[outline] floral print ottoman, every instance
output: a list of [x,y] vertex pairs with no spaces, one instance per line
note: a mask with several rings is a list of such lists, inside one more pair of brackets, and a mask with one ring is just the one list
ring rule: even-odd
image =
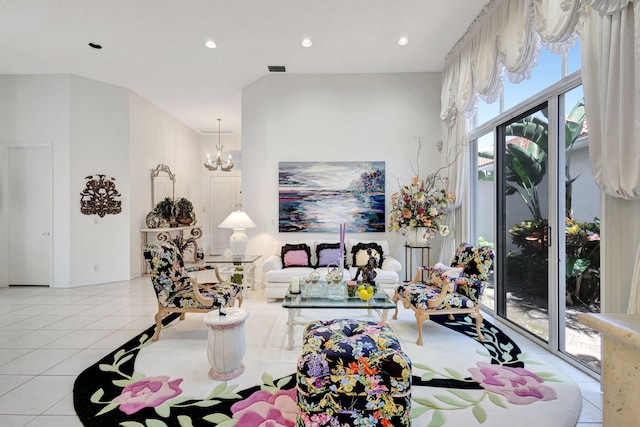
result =
[[389,326],[383,322],[361,321],[349,319],[311,322],[305,329],[301,354],[297,364],[296,382],[298,406],[297,426],[312,427],[328,426],[335,427],[362,426],[410,426],[411,388],[411,361],[402,350],[398,340]]

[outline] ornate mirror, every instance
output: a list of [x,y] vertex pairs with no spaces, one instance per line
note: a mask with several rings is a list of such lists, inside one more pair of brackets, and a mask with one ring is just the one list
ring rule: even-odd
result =
[[167,165],[159,164],[151,173],[151,191],[152,193],[151,206],[152,211],[157,203],[167,197],[174,199],[175,176]]

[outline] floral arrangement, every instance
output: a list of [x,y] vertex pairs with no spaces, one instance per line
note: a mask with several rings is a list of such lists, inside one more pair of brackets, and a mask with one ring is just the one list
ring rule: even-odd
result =
[[391,208],[389,224],[389,231],[400,231],[403,235],[415,227],[425,227],[428,234],[427,238],[432,238],[438,233],[443,236],[447,235],[449,231],[447,226],[443,223],[446,216],[446,210],[448,203],[455,201],[455,196],[444,189],[443,185],[446,180],[437,174],[432,174],[423,179],[415,175],[412,179],[410,185],[403,185],[398,192],[391,194]]

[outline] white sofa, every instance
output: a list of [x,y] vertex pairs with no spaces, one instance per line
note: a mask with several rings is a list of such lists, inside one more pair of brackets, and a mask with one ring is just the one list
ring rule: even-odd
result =
[[[265,260],[263,268],[263,281],[268,299],[283,299],[293,276],[303,279],[309,277],[311,272],[316,271],[320,274],[320,280],[325,280],[327,272],[327,267],[313,267],[317,265],[316,248],[319,243],[338,243],[339,239],[325,238],[321,240],[300,240],[288,242],[282,242],[276,245],[276,252]],[[389,255],[389,245],[387,240],[364,239],[346,239],[346,258],[347,262],[345,266],[344,277],[354,278],[357,272],[357,267],[353,266],[353,259],[352,248],[359,243],[376,243],[381,247],[383,258],[382,266],[376,269],[376,282],[391,296],[399,282],[399,274],[402,268],[400,263],[396,259]],[[296,244],[305,243],[309,246],[311,254],[311,266],[305,267],[283,267],[281,252],[282,246],[286,243]]]

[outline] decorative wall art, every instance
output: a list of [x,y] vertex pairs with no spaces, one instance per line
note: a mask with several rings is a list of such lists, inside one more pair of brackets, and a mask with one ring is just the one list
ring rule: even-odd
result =
[[81,197],[81,212],[86,215],[96,214],[102,218],[107,214],[117,214],[122,211],[121,202],[118,198],[122,195],[115,189],[115,178],[105,179],[105,175],[98,174],[85,177],[86,182],[84,190],[80,193]]
[[339,224],[346,223],[348,232],[385,232],[385,162],[279,162],[279,232],[337,232]]

